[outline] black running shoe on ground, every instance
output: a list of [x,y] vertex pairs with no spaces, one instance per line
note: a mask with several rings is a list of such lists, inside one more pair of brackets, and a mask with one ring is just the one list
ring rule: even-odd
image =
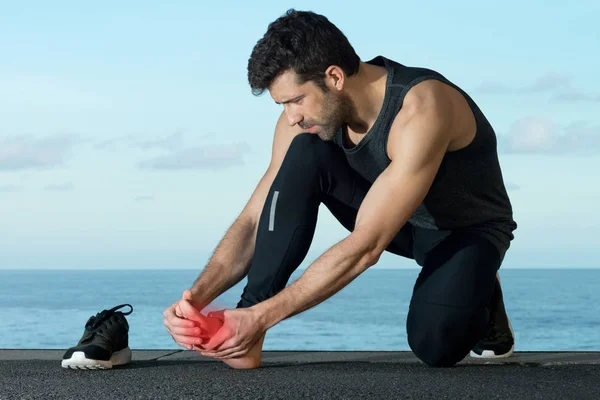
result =
[[510,357],[514,351],[514,333],[506,312],[503,300],[499,274],[497,274],[497,277],[490,309],[490,324],[487,332],[484,338],[477,343],[470,353],[470,357],[494,359]]
[[[122,304],[109,310],[105,310],[89,318],[85,326],[85,330],[78,344],[67,350],[63,357],[62,368],[83,369],[109,369],[117,365],[123,365],[131,362],[131,351],[128,345],[128,337],[129,325],[125,317],[133,312],[133,307],[128,304]],[[117,310],[126,306],[131,307],[130,311],[126,313]]]

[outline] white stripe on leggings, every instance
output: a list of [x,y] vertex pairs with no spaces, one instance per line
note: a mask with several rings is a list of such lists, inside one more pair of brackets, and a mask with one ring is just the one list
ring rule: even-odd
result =
[[279,191],[275,191],[272,199],[270,211],[269,227],[269,231],[274,231],[274,222],[276,205],[279,193]]

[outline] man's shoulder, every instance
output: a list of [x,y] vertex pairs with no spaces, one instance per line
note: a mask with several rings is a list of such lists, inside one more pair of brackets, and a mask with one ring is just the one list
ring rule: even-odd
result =
[[456,101],[455,96],[456,89],[455,89],[444,82],[436,79],[426,79],[416,84],[408,90],[404,98],[403,103],[398,116],[408,116],[433,109],[446,109],[449,103]]
[[464,111],[459,107],[460,95],[455,89],[441,81],[433,79],[427,79],[417,84],[409,90],[405,97],[401,108],[395,117],[390,130],[390,135],[395,136],[394,132],[400,135],[409,124],[415,125],[430,124],[444,126],[453,126],[455,121],[460,120],[457,113]]

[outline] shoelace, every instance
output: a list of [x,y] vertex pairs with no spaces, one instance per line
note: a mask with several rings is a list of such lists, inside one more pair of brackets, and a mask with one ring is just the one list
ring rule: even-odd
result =
[[129,315],[133,312],[133,307],[129,304],[123,304],[112,308],[112,309],[108,310],[104,310],[96,315],[89,318],[85,326],[90,329],[93,330],[99,327],[104,322],[113,315],[114,315],[116,311],[124,307],[128,306],[131,310],[128,312],[121,312],[124,316]]

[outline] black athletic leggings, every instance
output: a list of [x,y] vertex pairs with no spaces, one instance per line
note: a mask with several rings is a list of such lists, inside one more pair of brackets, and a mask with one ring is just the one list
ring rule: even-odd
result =
[[[440,231],[418,228],[407,222],[386,250],[392,253],[413,259],[422,267],[414,288],[407,319],[408,342],[415,355],[430,366],[451,366],[462,360],[484,335],[489,321],[489,312],[486,306],[490,301],[500,263],[499,253],[490,241],[477,235],[455,231]],[[303,261],[311,245],[316,225],[319,205],[323,203],[346,229],[352,232],[359,207],[371,185],[350,168],[341,149],[331,142],[324,142],[315,135],[304,133],[294,138],[268,194],[259,222],[255,251],[248,276],[248,281],[237,307],[250,307],[275,295],[286,286],[292,274]]]

